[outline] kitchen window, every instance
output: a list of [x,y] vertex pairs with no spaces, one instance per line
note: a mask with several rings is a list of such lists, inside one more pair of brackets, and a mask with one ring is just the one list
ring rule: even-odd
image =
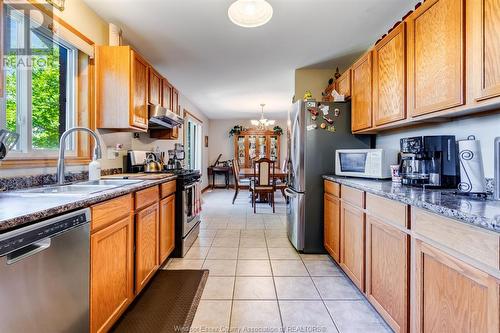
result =
[[188,115],[187,120],[185,127],[185,133],[187,168],[192,169],[201,170],[202,146],[202,123]]
[[[88,88],[90,84],[88,72],[90,56],[74,45],[83,46],[82,37],[72,34],[68,26],[55,21],[50,12],[39,7],[27,8],[26,5],[15,8],[11,5],[3,4],[3,31],[4,29],[2,96],[0,100],[0,127],[19,134],[20,138],[17,144],[9,154],[6,160],[56,160],[60,137],[67,129],[77,126],[89,126],[90,103]],[[75,134],[69,138],[66,148],[68,157],[88,159],[90,148],[86,137]],[[86,45],[89,49],[93,50],[93,45]],[[40,15],[33,15],[37,10]]]

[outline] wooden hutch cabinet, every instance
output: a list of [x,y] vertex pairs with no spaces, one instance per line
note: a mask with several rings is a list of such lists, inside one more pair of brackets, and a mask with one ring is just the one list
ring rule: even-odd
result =
[[274,166],[279,168],[280,154],[280,135],[275,134],[272,130],[247,130],[234,135],[234,158],[239,161],[240,168],[248,168],[252,167],[252,161],[262,158],[268,158],[277,162],[278,163]]

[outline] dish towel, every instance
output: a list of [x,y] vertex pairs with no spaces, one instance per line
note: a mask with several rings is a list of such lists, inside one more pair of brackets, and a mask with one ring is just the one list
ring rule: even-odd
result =
[[202,198],[201,187],[201,183],[196,183],[194,187],[195,187],[194,190],[194,214],[197,215],[201,213],[202,209]]

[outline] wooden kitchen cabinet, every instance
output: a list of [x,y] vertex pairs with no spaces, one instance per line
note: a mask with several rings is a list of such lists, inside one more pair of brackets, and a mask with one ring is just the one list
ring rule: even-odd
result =
[[366,294],[368,299],[377,310],[396,333],[408,332],[409,320],[409,255],[410,236],[406,233],[386,223],[382,220],[371,215],[367,214],[366,257]]
[[162,101],[161,105],[169,110],[173,111],[172,108],[172,86],[168,81],[167,79],[162,79]]
[[377,126],[386,124],[406,118],[406,23],[402,22],[375,46],[373,53],[373,112],[374,122]]
[[159,264],[163,263],[173,251],[175,246],[175,194],[172,194],[167,197],[161,200],[159,205],[160,207],[159,241]]
[[349,68],[339,77],[336,83],[336,88],[338,93],[344,95],[346,99],[351,97],[351,69]]
[[330,194],[326,193],[324,195],[324,247],[336,262],[339,263],[340,261],[340,199]]
[[91,261],[90,298],[90,322],[91,332],[107,332],[132,301],[134,297],[134,270],[133,247],[134,238],[133,217],[130,211],[125,211],[124,217],[102,229],[93,233],[90,238],[91,246]]
[[171,101],[172,107],[172,111],[177,114],[180,115],[181,115],[179,103],[179,94],[178,90],[174,87],[172,87],[172,103]]
[[413,332],[455,333],[460,332],[500,332],[499,318],[500,290],[498,282],[495,278],[443,251],[421,241],[417,239],[414,243],[415,271],[414,286],[412,299]]
[[341,210],[340,231],[340,265],[344,271],[358,288],[364,292],[365,282],[365,216],[362,208],[353,205],[342,200],[341,199],[340,212]]
[[413,117],[447,109],[464,104],[464,97],[465,79],[464,75],[465,27],[464,0],[428,0],[412,14],[407,18],[408,36],[407,40],[408,54],[408,110]]
[[474,0],[472,1],[467,1],[467,16],[469,28],[468,32],[471,37],[471,44],[468,55],[472,70],[471,78],[473,89],[473,98],[477,101],[481,101],[500,96],[500,41],[499,37],[500,31],[500,0]]
[[159,73],[158,73],[151,67],[149,67],[148,72],[149,83],[148,88],[148,103],[152,105],[160,105],[162,101],[162,79]]
[[[165,78],[163,81],[163,90],[162,105],[171,111],[179,115],[180,115],[178,100],[178,92]],[[175,140],[179,138],[179,126],[171,129],[155,129],[150,131],[150,137],[152,138],[164,140]]]
[[146,131],[148,126],[148,71],[149,65],[142,57],[129,46],[100,46],[96,48],[96,58],[95,62],[96,68],[96,128],[138,131]]
[[135,293],[138,294],[145,286],[159,267],[159,248],[158,244],[159,232],[159,206],[157,202],[136,213],[135,220],[135,231],[136,235],[135,240],[136,251],[135,258],[135,274],[136,278],[135,283]]
[[372,67],[372,53],[370,50],[352,66],[352,95],[351,99],[352,127],[353,132],[366,129],[372,127]]

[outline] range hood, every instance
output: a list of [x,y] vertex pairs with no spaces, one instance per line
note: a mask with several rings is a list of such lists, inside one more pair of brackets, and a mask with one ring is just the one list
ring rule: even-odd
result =
[[178,127],[184,124],[184,119],[178,115],[171,111],[159,105],[149,105],[149,124],[148,129],[161,129]]

